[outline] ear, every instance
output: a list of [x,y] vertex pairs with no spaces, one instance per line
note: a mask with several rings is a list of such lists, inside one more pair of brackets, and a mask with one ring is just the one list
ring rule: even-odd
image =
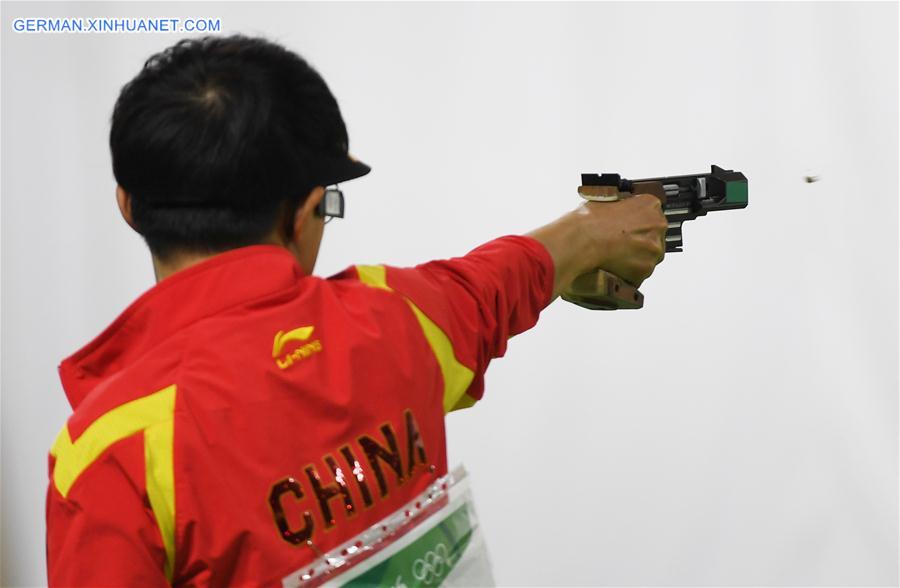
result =
[[116,192],[116,198],[119,209],[122,216],[125,221],[133,230],[137,231],[133,223],[131,203],[132,205],[131,195],[124,190],[121,185],[117,185]]
[[292,241],[296,244],[304,237],[304,233],[309,231],[310,227],[310,221],[314,218],[316,208],[324,196],[326,190],[321,186],[317,186],[312,189],[302,206],[298,208],[294,216],[293,223],[293,228]]

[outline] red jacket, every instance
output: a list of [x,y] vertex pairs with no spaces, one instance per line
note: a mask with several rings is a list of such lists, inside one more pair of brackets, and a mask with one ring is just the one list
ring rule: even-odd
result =
[[503,355],[508,338],[533,326],[551,297],[554,269],[549,253],[533,238],[511,236],[491,241],[463,257],[404,269],[380,266],[355,266],[327,280],[305,275],[288,251],[274,246],[253,246],[226,252],[167,278],[139,298],[102,334],[60,365],[61,380],[74,411],[50,452],[47,509],[48,572],[50,585],[121,586],[209,585],[222,586],[272,585],[316,558],[312,547],[324,553],[390,514],[447,471],[443,416],[448,411],[469,406],[482,397],[483,374],[491,359]]

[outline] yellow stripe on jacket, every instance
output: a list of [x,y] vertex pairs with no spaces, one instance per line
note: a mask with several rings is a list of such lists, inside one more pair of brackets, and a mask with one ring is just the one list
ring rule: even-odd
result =
[[56,459],[53,474],[53,484],[63,497],[67,498],[72,487],[81,475],[113,444],[141,431],[144,435],[146,491],[161,535],[166,554],[165,570],[167,578],[171,581],[174,569],[175,553],[174,529],[175,513],[173,448],[176,386],[172,385],[156,392],[121,405],[102,415],[89,426],[76,441],[72,442],[67,425],[63,426],[50,452]]
[[[410,306],[439,365],[444,380],[443,405],[445,413],[472,406],[476,401],[465,393],[474,378],[474,372],[458,361],[454,353],[452,342],[445,332],[436,324],[414,303],[404,296],[404,300]],[[368,286],[394,292],[387,283],[385,266],[356,266],[360,280]]]

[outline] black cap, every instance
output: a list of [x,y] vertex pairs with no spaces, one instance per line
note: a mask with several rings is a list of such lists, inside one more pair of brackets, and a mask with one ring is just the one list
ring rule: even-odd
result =
[[355,179],[365,175],[371,171],[371,167],[357,160],[348,154],[346,157],[328,158],[322,158],[315,162],[311,167],[313,171],[311,175],[313,183],[317,185],[327,186]]
[[[308,185],[315,186],[329,186],[351,180],[365,175],[371,171],[371,167],[357,160],[348,153],[343,156],[335,156],[331,155],[315,157],[309,165]],[[229,198],[201,196],[192,196],[185,194],[179,194],[175,197],[169,192],[153,192],[143,195],[144,200],[156,206],[173,207],[209,207],[228,206],[237,208],[252,207],[254,204],[252,200],[234,199],[241,194],[236,194]]]

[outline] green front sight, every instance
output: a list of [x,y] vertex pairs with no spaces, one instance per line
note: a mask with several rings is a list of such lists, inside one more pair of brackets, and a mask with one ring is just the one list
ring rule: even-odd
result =
[[726,203],[739,205],[740,204],[746,205],[748,202],[748,184],[746,180],[738,181],[728,181],[726,184],[726,192],[725,199]]

